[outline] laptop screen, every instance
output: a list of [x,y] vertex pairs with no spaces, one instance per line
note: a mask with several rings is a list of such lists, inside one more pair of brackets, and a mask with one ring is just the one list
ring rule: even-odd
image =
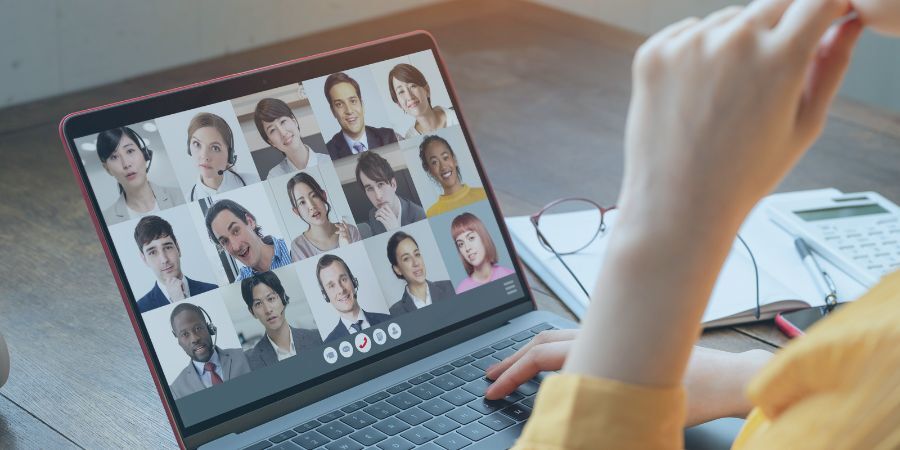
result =
[[265,399],[278,399],[333,376],[352,363],[375,358],[417,338],[526,297],[454,103],[433,50],[426,49],[335,71],[312,73],[298,64],[292,72],[309,75],[213,102],[193,99],[190,107],[71,137],[86,176],[87,191],[93,196],[139,320],[182,429],[214,424]]

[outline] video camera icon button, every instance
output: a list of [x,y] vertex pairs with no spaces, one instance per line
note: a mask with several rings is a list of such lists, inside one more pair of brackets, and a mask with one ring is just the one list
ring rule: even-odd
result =
[[334,348],[330,347],[325,347],[323,354],[325,361],[329,364],[334,364],[338,359],[338,353]]

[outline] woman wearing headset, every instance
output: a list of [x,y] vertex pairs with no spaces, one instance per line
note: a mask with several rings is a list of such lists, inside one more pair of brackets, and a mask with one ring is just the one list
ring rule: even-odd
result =
[[199,170],[199,179],[191,189],[189,201],[210,196],[261,181],[258,175],[249,173],[239,173],[232,170],[237,158],[234,146],[234,140],[231,128],[223,118],[212,113],[202,112],[194,116],[189,125],[188,129],[187,152],[194,160]]
[[430,87],[422,72],[411,64],[397,64],[388,74],[389,90],[392,100],[408,115],[414,117],[416,121],[405,134],[404,138],[412,138],[442,128],[449,127],[460,124],[452,107],[431,106],[431,92]]
[[361,235],[357,227],[342,220],[337,223],[331,221],[329,217],[332,208],[326,192],[313,177],[306,173],[302,172],[292,177],[287,184],[287,190],[291,203],[293,212],[308,225],[308,229],[294,239],[291,246],[291,254],[294,262],[305,258],[348,245],[361,239]]
[[120,194],[117,200],[103,213],[108,226],[184,203],[183,195],[175,188],[160,186],[149,181],[148,174],[152,159],[152,152],[140,136],[129,127],[121,127],[98,133],[96,144],[97,154],[105,171],[117,181]]
[[463,183],[457,159],[453,150],[445,139],[435,134],[424,138],[419,147],[419,154],[422,166],[432,179],[442,187],[443,192],[438,199],[425,213],[429,218],[461,207],[479,201],[486,199],[486,191],[480,187],[471,187]]
[[279,278],[274,272],[267,271],[242,280],[241,285],[241,292],[250,314],[264,326],[265,332],[253,349],[247,351],[246,355],[252,370],[271,365],[295,355],[301,351],[317,347],[323,343],[318,330],[290,327],[284,313],[289,303],[289,299]]

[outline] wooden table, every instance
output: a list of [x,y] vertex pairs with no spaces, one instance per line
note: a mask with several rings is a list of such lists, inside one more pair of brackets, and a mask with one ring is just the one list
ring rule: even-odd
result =
[[[0,329],[9,343],[13,361],[11,379],[0,391],[0,447],[172,448],[176,445],[95,233],[57,137],[57,122],[68,112],[294,58],[416,28],[428,29],[436,36],[458,90],[462,107],[506,215],[528,214],[557,197],[579,194],[609,205],[617,196],[622,164],[622,139],[630,87],[630,60],[643,37],[528,3],[460,1],[437,5],[288,42],[69,95],[0,111],[0,148],[4,161],[0,168],[0,244],[6,256],[0,260]],[[900,201],[900,118],[848,102],[838,102],[822,138],[779,189],[790,190],[833,186],[846,191],[877,189],[895,202]],[[770,323],[706,332],[701,344],[734,351],[756,348],[773,349],[784,341]],[[539,306],[571,318],[571,314],[529,273]]]

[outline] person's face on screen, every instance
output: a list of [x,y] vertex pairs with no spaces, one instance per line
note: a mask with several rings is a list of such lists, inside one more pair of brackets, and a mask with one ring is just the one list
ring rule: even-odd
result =
[[116,148],[102,165],[109,175],[113,176],[119,184],[126,188],[130,187],[135,188],[140,186],[147,182],[147,171],[146,166],[147,162],[144,158],[143,154],[137,144],[129,137],[123,134]]
[[336,261],[331,264],[320,271],[319,275],[324,289],[331,305],[340,313],[348,313],[354,311],[357,307],[356,292],[355,294],[353,283],[343,264]]
[[349,83],[343,82],[333,85],[329,91],[331,98],[331,108],[343,131],[352,137],[357,138],[361,135],[365,125],[364,120],[364,110],[362,101],[357,94],[356,89]]
[[397,103],[404,112],[409,115],[414,117],[422,115],[432,108],[429,102],[430,94],[430,88],[427,86],[420,86],[414,83],[401,81],[396,78],[392,78],[392,85],[397,97]]
[[477,268],[485,261],[486,251],[484,244],[480,235],[476,231],[468,230],[458,234],[455,238],[456,247],[458,251],[468,263]]
[[149,268],[151,269],[158,280],[163,280],[182,277],[182,272],[180,266],[180,250],[171,236],[164,236],[149,242],[142,247],[142,259]]
[[460,183],[457,168],[458,164],[456,158],[447,146],[440,142],[434,142],[429,145],[424,154],[429,173],[433,179],[438,181],[445,190]]
[[266,284],[260,283],[253,287],[252,292],[252,311],[255,318],[269,331],[273,331],[278,329],[285,323],[285,306],[280,296]]
[[423,258],[417,245],[413,240],[407,238],[400,242],[395,250],[397,261],[397,265],[393,266],[394,272],[405,279],[408,284],[420,284],[425,282],[426,278],[426,269]]
[[396,179],[391,179],[390,182],[380,181],[375,181],[369,178],[364,172],[360,172],[360,179],[367,197],[371,203],[376,209],[388,204],[394,206],[398,203],[396,194],[397,184]]
[[295,185],[292,193],[297,207],[292,210],[304,221],[311,226],[322,225],[328,223],[326,199],[319,195],[309,186],[305,183],[301,182]]
[[191,137],[190,142],[191,154],[197,165],[200,174],[205,178],[211,178],[218,177],[218,171],[224,171],[228,164],[228,148],[225,139],[215,127],[203,127],[196,130]]
[[213,344],[212,339],[206,324],[201,314],[191,310],[184,310],[177,315],[173,321],[173,329],[180,345],[187,355],[197,362],[207,362],[212,355],[213,349]]
[[263,256],[263,246],[266,245],[255,232],[256,224],[253,217],[246,217],[247,224],[230,211],[226,209],[222,211],[212,220],[211,227],[214,235],[221,246],[232,256],[248,267],[259,267]]
[[301,139],[298,121],[294,118],[286,116],[282,116],[271,122],[262,121],[267,138],[270,144],[283,153],[302,149],[304,145]]

